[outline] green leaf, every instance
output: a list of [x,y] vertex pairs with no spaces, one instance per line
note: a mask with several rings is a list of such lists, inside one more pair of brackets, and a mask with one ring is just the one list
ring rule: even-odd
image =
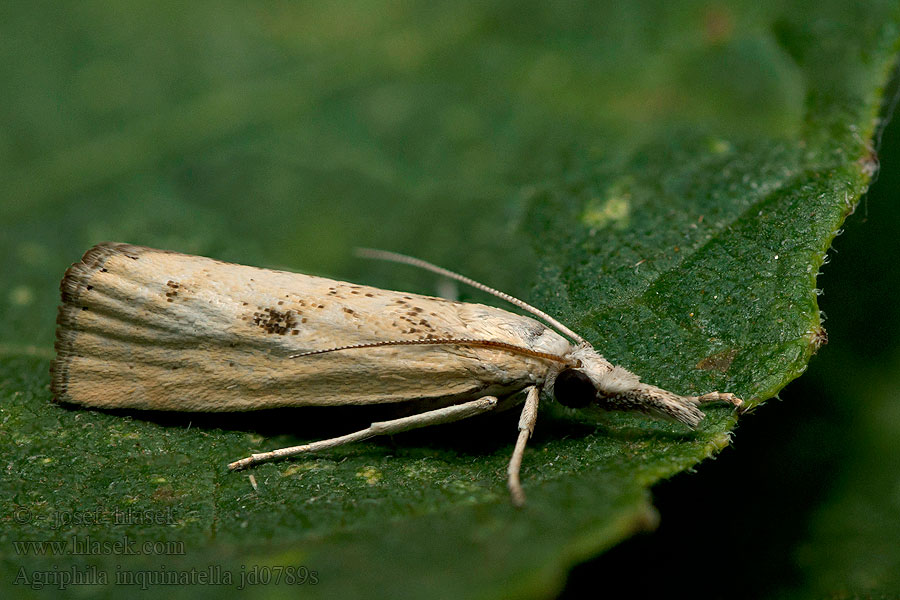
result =
[[[737,415],[717,406],[696,432],[630,415],[584,416],[545,402],[522,469],[529,504],[522,510],[511,508],[503,480],[518,415],[506,414],[360,444],[289,462],[259,466],[249,474],[227,473],[225,463],[255,451],[336,435],[365,424],[366,414],[301,411],[246,416],[122,414],[64,408],[50,403],[48,383],[58,282],[66,265],[99,240],[127,241],[251,264],[331,275],[390,288],[435,293],[434,277],[400,267],[360,264],[349,257],[352,245],[384,247],[428,258],[527,299],[583,334],[606,356],[655,384],[680,392],[733,391],[755,407],[801,373],[822,337],[814,281],[831,240],[867,186],[873,165],[869,149],[884,84],[900,38],[900,10],[893,1],[784,7],[754,3],[644,3],[606,6],[505,3],[264,5],[75,3],[5,8],[0,73],[8,91],[0,115],[0,220],[0,451],[6,460],[0,550],[2,589],[23,596],[79,576],[87,591],[107,594],[144,586],[160,595],[218,595],[242,585],[258,597],[295,592],[330,597],[548,597],[558,590],[569,567],[656,523],[647,487],[696,464],[728,444]],[[82,554],[35,557],[24,541],[75,542]],[[163,584],[175,580],[198,584],[184,590]]]

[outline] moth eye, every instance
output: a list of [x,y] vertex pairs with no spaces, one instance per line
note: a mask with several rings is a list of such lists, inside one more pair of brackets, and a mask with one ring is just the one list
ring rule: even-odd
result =
[[554,396],[559,403],[569,408],[583,408],[597,398],[597,391],[592,381],[583,371],[571,368],[567,368],[559,373],[554,384]]

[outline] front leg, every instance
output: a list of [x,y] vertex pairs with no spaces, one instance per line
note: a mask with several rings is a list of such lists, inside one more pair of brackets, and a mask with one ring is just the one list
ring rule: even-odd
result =
[[724,402],[732,404],[736,407],[740,407],[743,403],[743,401],[732,393],[724,393],[716,391],[699,396],[693,396],[685,397],[685,399],[696,404],[719,402]]

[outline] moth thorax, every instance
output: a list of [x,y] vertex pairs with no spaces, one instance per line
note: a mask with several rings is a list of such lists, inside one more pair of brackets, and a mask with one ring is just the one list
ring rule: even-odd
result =
[[571,408],[582,408],[588,405],[597,398],[597,389],[587,374],[580,370],[573,368],[566,368],[557,375],[554,385],[554,395],[557,401],[564,406]]

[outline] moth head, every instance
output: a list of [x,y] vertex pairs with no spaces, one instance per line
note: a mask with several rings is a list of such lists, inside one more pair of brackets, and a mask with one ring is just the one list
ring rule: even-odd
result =
[[553,395],[559,403],[570,408],[583,408],[592,404],[605,407],[607,399],[635,389],[640,383],[638,377],[625,369],[611,364],[589,347],[578,352],[577,357],[578,361],[577,366],[565,368],[558,373],[553,384]]

